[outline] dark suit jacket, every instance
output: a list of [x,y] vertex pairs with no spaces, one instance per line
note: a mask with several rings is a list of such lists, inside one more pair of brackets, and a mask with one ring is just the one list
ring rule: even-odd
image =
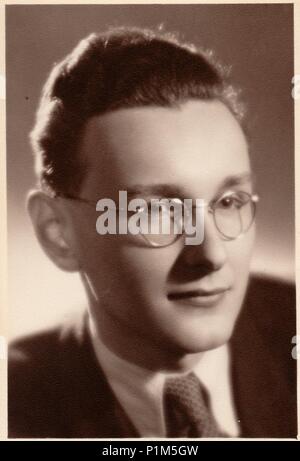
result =
[[[135,430],[115,398],[95,358],[84,320],[73,326],[57,328],[16,341],[11,346],[9,364],[8,393],[9,437],[98,438],[129,437],[139,437]],[[297,437],[296,409],[296,361],[292,357],[292,338],[295,334],[295,292],[293,287],[276,280],[253,278],[250,282],[242,311],[237,323],[231,342],[233,387],[235,403],[243,437]]]

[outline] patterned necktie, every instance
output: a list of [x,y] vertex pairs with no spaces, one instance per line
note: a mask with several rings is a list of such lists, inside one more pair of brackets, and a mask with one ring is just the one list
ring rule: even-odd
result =
[[181,377],[175,377],[167,378],[164,387],[164,403],[167,431],[167,437],[180,437],[184,438],[189,437],[195,438],[204,437],[220,437],[224,436],[218,428],[213,416],[209,408],[208,396],[205,390],[194,373],[190,373]]

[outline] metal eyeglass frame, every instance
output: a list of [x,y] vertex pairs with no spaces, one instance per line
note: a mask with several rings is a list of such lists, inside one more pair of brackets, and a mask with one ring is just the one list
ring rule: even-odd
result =
[[[202,203],[200,207],[207,207],[209,213],[213,214],[214,223],[217,230],[221,235],[225,239],[230,241],[235,240],[246,233],[250,228],[254,221],[256,213],[256,204],[259,200],[259,196],[256,194],[252,194],[247,192],[241,191],[236,191],[229,194],[224,193],[219,199],[209,203]],[[248,204],[251,200],[253,208],[253,215],[248,227],[241,232],[235,237],[229,237],[221,231],[217,224],[215,216],[215,210],[218,204],[223,199],[237,193],[242,193],[250,198],[244,205]],[[62,198],[64,199],[78,201],[89,205],[95,207],[97,201],[91,200],[69,194],[57,194],[52,198]],[[150,241],[144,233],[137,234],[142,236],[148,245],[148,246],[152,247],[161,248],[169,246],[173,244],[180,238],[185,234],[184,230],[181,234],[174,234],[174,240],[165,244],[158,244]],[[184,203],[181,199],[175,198],[168,200],[173,200],[180,201],[184,207]],[[141,212],[145,211],[145,208],[140,208],[137,212]],[[197,205],[194,205],[192,209],[197,208]],[[121,209],[116,208],[116,212]]]

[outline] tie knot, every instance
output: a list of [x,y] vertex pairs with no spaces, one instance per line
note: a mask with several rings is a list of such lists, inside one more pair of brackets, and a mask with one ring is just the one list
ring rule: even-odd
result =
[[187,375],[167,378],[164,387],[164,402],[167,430],[168,437],[212,437],[221,436],[220,432],[209,408],[209,399],[206,391],[194,373],[190,373]]

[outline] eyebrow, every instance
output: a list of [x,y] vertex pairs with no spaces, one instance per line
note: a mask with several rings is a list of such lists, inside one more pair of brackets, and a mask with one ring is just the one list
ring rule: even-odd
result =
[[152,195],[166,197],[179,197],[183,195],[182,189],[174,185],[170,184],[162,183],[163,184],[143,185],[137,184],[127,189],[128,194],[129,198],[131,196],[141,195],[148,196]]
[[[183,189],[175,185],[164,183],[160,184],[153,184],[147,185],[137,184],[127,188],[128,197],[141,196],[152,196],[184,198],[184,193]],[[241,174],[233,175],[226,177],[219,186],[217,190],[217,193],[227,188],[234,187],[248,183],[252,182],[255,178],[251,172],[246,172]]]
[[252,172],[245,172],[245,173],[234,175],[232,175],[224,179],[221,184],[218,188],[219,191],[224,189],[227,188],[234,187],[248,183],[250,183],[254,182],[254,176]]

